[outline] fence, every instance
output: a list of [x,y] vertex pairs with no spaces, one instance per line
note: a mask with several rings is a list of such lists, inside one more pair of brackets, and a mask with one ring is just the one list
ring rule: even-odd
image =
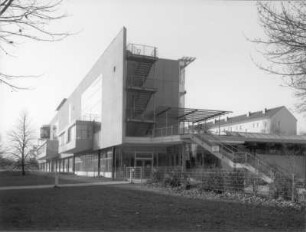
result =
[[259,177],[244,170],[236,170],[230,171],[215,169],[203,170],[205,169],[197,169],[190,171],[182,172],[180,168],[170,168],[166,167],[164,168],[154,169],[151,176],[151,182],[158,182],[171,187],[186,186],[199,188],[200,190],[207,191],[211,191],[219,193],[227,192],[234,193],[243,193],[275,199],[290,200],[296,202],[306,202],[306,195],[305,184],[299,180],[297,180],[293,174],[291,178],[280,175],[275,177],[272,183],[267,183]]
[[127,50],[131,52],[132,54],[146,56],[150,56],[156,58],[157,56],[157,48],[152,46],[143,45],[139,44],[131,44],[131,43],[127,45]]

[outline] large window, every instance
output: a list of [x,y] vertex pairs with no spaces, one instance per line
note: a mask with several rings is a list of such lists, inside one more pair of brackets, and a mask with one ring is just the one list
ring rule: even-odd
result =
[[111,177],[112,173],[113,155],[112,150],[107,150],[109,151],[104,151],[101,153],[100,160],[100,175],[103,176],[107,177]]
[[75,157],[75,172],[77,175],[94,176],[98,176],[98,154],[96,153],[89,153],[87,154]]
[[102,73],[84,92],[81,97],[81,114],[82,120],[95,121],[101,122],[102,102]]

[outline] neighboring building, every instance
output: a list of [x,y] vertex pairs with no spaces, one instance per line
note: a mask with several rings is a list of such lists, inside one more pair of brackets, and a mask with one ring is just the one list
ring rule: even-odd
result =
[[[97,61],[89,72],[70,96],[62,100],[58,106],[56,114],[48,125],[42,126],[41,131],[42,144],[38,150],[38,158],[41,170],[51,172],[55,171],[90,176],[101,176],[115,178],[123,178],[129,176],[132,169],[135,176],[143,178],[149,178],[153,167],[158,168],[202,168],[222,168],[226,167],[237,168],[249,168],[253,173],[256,168],[250,168],[251,164],[247,166],[243,164],[237,165],[232,156],[219,149],[223,143],[235,143],[236,138],[223,140],[215,137],[200,135],[197,126],[227,113],[226,111],[185,108],[185,70],[188,65],[193,62],[195,58],[185,57],[175,60],[159,58],[157,54],[157,48],[143,45],[126,44],[126,31],[124,27]],[[306,144],[306,140],[299,140],[289,139],[288,143],[299,144]],[[241,140],[238,145],[248,147],[249,140]],[[263,143],[283,143],[282,140],[265,140]],[[254,144],[256,138],[250,141]]]
[[248,112],[247,114],[231,117],[227,117],[224,119],[218,120],[214,120],[214,122],[208,123],[206,125],[208,129],[212,132],[216,134],[228,132],[241,132],[260,133],[273,134],[292,135],[296,135],[297,131],[297,120],[289,110],[284,106],[280,106],[282,107],[278,107],[255,112]]

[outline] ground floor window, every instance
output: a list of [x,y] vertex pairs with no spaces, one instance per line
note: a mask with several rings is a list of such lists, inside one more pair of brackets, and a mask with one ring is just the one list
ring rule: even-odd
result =
[[112,150],[107,150],[105,151],[101,151],[100,158],[100,175],[106,177],[112,177],[113,161],[113,154]]
[[98,176],[98,153],[91,153],[87,154],[81,155],[75,157],[75,174],[79,175],[92,176]]

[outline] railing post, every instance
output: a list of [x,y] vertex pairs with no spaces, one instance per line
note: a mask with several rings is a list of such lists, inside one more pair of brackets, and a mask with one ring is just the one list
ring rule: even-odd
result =
[[295,200],[295,176],[296,175],[292,174],[292,192],[291,190],[292,194],[291,199],[293,203]]

